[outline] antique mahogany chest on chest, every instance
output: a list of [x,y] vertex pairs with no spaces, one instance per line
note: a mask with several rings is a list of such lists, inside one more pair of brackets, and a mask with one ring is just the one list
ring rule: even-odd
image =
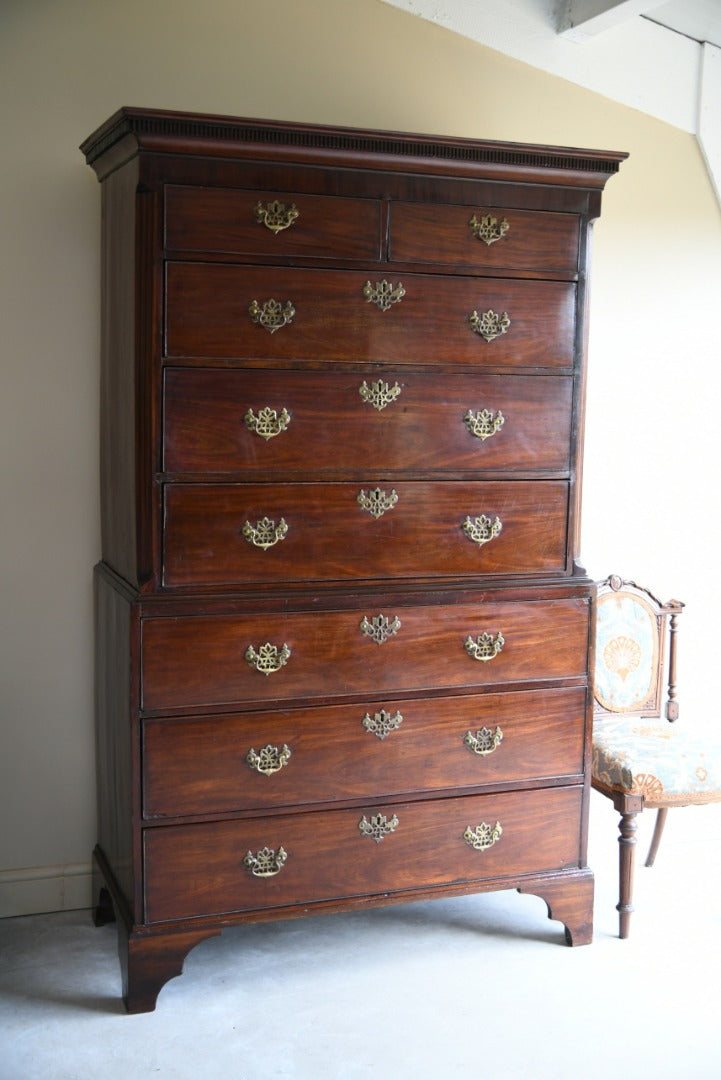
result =
[[96,918],[117,917],[126,1003],[131,1012],[147,1011],[193,945],[234,923],[510,887],[542,896],[573,944],[591,940],[593,877],[586,865],[592,589],[577,556],[589,229],[600,208],[601,190],[624,154],[122,109],[81,147],[102,182],[102,562],[96,570],[99,833],[95,861],[102,878]]

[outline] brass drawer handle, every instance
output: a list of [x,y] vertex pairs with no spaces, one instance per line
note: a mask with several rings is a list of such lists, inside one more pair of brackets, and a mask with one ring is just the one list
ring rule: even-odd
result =
[[245,653],[245,659],[249,665],[267,676],[277,671],[286,664],[291,655],[291,649],[284,643],[280,649],[271,643],[267,642],[260,646],[258,651],[250,644]]
[[270,298],[259,305],[255,298],[251,303],[248,310],[253,322],[262,326],[272,334],[282,327],[291,323],[296,313],[293,305],[289,300],[283,306],[280,301]]
[[365,379],[359,388],[359,393],[363,401],[373,406],[376,410],[381,411],[398,398],[402,391],[397,381],[392,388],[389,383],[379,379],[371,383],[370,388]]
[[281,749],[268,743],[258,754],[253,747],[248,752],[245,760],[250,768],[264,775],[269,776],[281,770],[289,761],[292,755],[290,748],[284,743]]
[[389,819],[384,815],[380,813],[371,817],[369,822],[365,814],[359,823],[359,829],[362,835],[373,839],[376,843],[380,843],[387,835],[395,831],[399,824],[399,820],[395,814]]
[[264,407],[255,415],[252,408],[245,414],[244,422],[247,429],[267,441],[285,431],[290,423],[291,415],[284,407],[278,415],[276,410],[269,407]]
[[288,856],[282,845],[277,850],[265,847],[254,854],[252,851],[248,851],[243,860],[245,866],[254,877],[267,878],[277,875],[286,863]]
[[490,309],[480,314],[477,310],[472,311],[468,317],[472,330],[489,343],[498,337],[506,333],[512,323],[507,312],[496,313]]
[[471,730],[467,731],[463,739],[465,746],[472,752],[480,756],[486,756],[494,752],[502,742],[503,738],[503,733],[499,726],[496,726],[495,730],[485,727],[478,729],[475,733]]
[[501,838],[503,831],[501,824],[498,820],[493,827],[483,821],[473,829],[469,824],[464,832],[463,836],[468,846],[478,851],[484,851],[490,848]]
[[243,524],[242,534],[248,542],[263,550],[267,550],[285,538],[288,532],[288,525],[282,516],[277,523],[266,516],[259,520],[253,525],[248,520]]
[[487,662],[493,659],[502,651],[505,641],[501,632],[499,631],[495,638],[490,633],[484,632],[474,640],[472,636],[468,636],[464,644],[465,650],[472,659],[483,662]]
[[478,438],[484,440],[496,434],[504,424],[505,418],[499,410],[494,415],[492,411],[484,408],[476,414],[473,410],[469,410],[462,419],[469,433]]
[[382,708],[379,712],[375,712],[372,718],[367,711],[362,720],[362,725],[368,733],[375,735],[378,739],[383,740],[392,732],[398,730],[403,720],[402,714],[398,710],[394,715]]
[[357,501],[361,508],[366,511],[376,520],[382,516],[385,512],[395,507],[398,501],[398,495],[394,488],[388,493],[378,487],[367,491],[362,489],[357,496]]
[[287,207],[281,202],[276,200],[264,204],[259,201],[254,209],[257,222],[267,227],[274,235],[290,227],[299,217],[300,213],[294,203]]
[[498,219],[490,214],[480,215],[474,214],[469,221],[469,226],[474,237],[480,240],[489,246],[501,239],[509,231],[510,225],[505,217],[499,223]]
[[369,279],[363,287],[363,294],[367,303],[374,303],[382,311],[387,311],[391,306],[400,302],[407,292],[400,281],[396,286],[384,279],[384,280],[373,285]]
[[365,615],[360,624],[360,629],[363,634],[371,638],[375,643],[380,645],[386,642],[388,638],[396,634],[401,626],[400,620],[396,617],[391,621],[386,615],[380,614],[372,617],[370,621]]
[[502,522],[497,515],[493,521],[485,515],[474,518],[467,516],[462,525],[463,532],[468,539],[481,546],[497,537],[502,531]]

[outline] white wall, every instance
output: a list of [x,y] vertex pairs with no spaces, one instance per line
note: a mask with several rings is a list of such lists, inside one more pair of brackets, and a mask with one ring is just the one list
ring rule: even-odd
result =
[[714,564],[718,553],[720,452],[718,371],[721,360],[721,219],[694,137],[372,0],[264,0],[261,5],[240,0],[7,0],[0,8],[0,129],[3,137],[2,206],[2,391],[0,395],[2,592],[0,603],[0,821],[0,912],[28,911],[87,904],[89,855],[95,840],[92,697],[91,569],[99,554],[98,496],[99,186],[76,146],[120,104],[626,150],[632,157],[608,183],[596,236],[592,298],[583,552],[590,574],[627,573],[688,602],[681,642],[682,715],[707,721],[721,588]]

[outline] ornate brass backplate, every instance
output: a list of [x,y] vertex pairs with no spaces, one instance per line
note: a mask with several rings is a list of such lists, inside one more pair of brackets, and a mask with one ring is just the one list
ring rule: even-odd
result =
[[469,221],[469,226],[474,237],[480,240],[489,246],[502,238],[509,231],[510,225],[505,217],[499,223],[498,219],[490,214],[480,215],[474,214]]
[[251,644],[246,650],[245,659],[249,665],[267,676],[277,671],[286,664],[291,655],[291,649],[284,643],[280,648],[266,641],[257,651]]
[[246,762],[250,768],[264,775],[269,776],[281,770],[289,761],[292,755],[290,748],[284,743],[281,749],[268,743],[259,753],[252,747],[246,755]]
[[391,306],[400,302],[407,292],[400,281],[396,286],[384,279],[372,285],[369,279],[363,287],[363,294],[367,302],[373,303],[382,311],[387,311]]
[[503,738],[503,733],[498,725],[494,730],[488,727],[479,728],[475,733],[471,730],[467,731],[463,738],[464,743],[469,750],[479,756],[486,756],[494,752],[502,742]]
[[383,644],[401,628],[401,621],[395,616],[392,621],[385,615],[380,614],[372,617],[370,621],[364,616],[360,624],[360,629],[363,634],[369,637],[377,644]]
[[381,411],[398,398],[402,391],[397,381],[392,388],[389,383],[379,379],[371,383],[370,388],[365,379],[359,388],[359,393],[364,402],[372,405],[376,410]]
[[359,824],[359,829],[363,836],[369,837],[377,843],[379,843],[389,834],[395,831],[399,824],[399,820],[395,814],[389,819],[384,814],[379,814],[372,816],[369,821],[364,814]]
[[285,431],[290,423],[291,415],[284,407],[278,415],[276,410],[269,407],[265,407],[259,410],[257,417],[251,407],[244,416],[244,422],[247,429],[267,441]]
[[463,418],[464,424],[472,435],[482,440],[489,438],[498,432],[505,422],[503,414],[498,410],[494,415],[492,411],[484,408],[477,413],[469,409]]
[[505,641],[501,632],[499,631],[495,638],[490,633],[486,632],[481,633],[475,640],[469,635],[464,644],[465,650],[471,658],[483,662],[487,662],[493,659],[502,651]]
[[378,487],[368,490],[362,489],[357,496],[357,501],[361,508],[368,512],[374,519],[378,519],[387,511],[393,508],[398,503],[398,495],[394,488],[388,493]]
[[243,524],[242,534],[249,543],[261,549],[266,550],[285,538],[288,532],[288,525],[282,516],[277,523],[266,516],[259,520],[254,525],[247,521]]
[[296,313],[293,304],[289,301],[284,304],[271,298],[260,304],[254,299],[250,305],[248,311],[253,322],[262,326],[272,334],[282,327],[290,324]]
[[366,731],[374,735],[381,740],[385,739],[391,732],[398,730],[403,720],[402,714],[398,711],[393,715],[384,709],[374,713],[372,718],[367,711],[362,720],[362,724]]
[[288,856],[282,845],[277,850],[266,847],[255,853],[248,851],[243,860],[245,866],[254,877],[267,878],[277,875],[286,863]]
[[510,318],[507,312],[497,313],[490,309],[479,314],[477,310],[472,311],[468,317],[472,330],[489,343],[507,332],[511,324]]
[[493,521],[485,515],[481,515],[475,518],[467,516],[461,526],[466,537],[473,542],[481,546],[497,537],[502,531],[502,522],[497,515]]
[[490,848],[501,838],[503,831],[501,824],[498,820],[493,827],[483,821],[475,827],[468,826],[464,832],[463,836],[468,846],[478,851],[484,851]]
[[280,232],[290,227],[299,217],[300,213],[294,203],[287,207],[281,202],[276,200],[264,204],[260,201],[256,204],[254,209],[256,220],[261,224],[265,226],[276,235]]

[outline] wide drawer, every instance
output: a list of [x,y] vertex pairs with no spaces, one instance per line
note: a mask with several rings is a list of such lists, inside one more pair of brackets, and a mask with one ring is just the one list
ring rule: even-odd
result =
[[[168,263],[167,272],[166,344],[168,356],[231,359],[361,362],[526,368],[570,368],[574,345],[575,286],[566,282],[404,275],[401,282],[405,293],[400,301],[383,310],[364,296],[364,286],[381,287],[387,279],[349,271],[304,270],[191,263]],[[472,319],[486,335],[499,334],[490,341],[473,330]],[[387,283],[396,291],[400,278]]]
[[579,219],[577,215],[560,213],[534,212],[496,207],[395,202],[390,205],[390,259],[401,262],[447,263],[462,267],[490,268],[499,271],[506,269],[522,269],[575,272],[578,264],[579,242]]
[[203,251],[242,255],[247,254],[282,257],[295,256],[379,260],[381,252],[381,205],[378,200],[301,194],[278,191],[168,186],[165,190],[166,219],[165,224],[166,249],[172,250]]
[[381,469],[386,473],[413,469],[431,473],[493,469],[537,473],[568,470],[571,427],[572,380],[566,377],[507,376],[390,372],[375,374],[281,370],[237,370],[166,368],[164,398],[164,468],[171,472],[241,472],[250,476],[271,473],[287,478],[296,473],[321,473]]
[[370,698],[361,705],[290,709],[248,714],[145,720],[143,734],[144,814],[146,818],[217,813],[397,795],[582,774],[586,694],[583,687],[511,693],[387,701]]
[[372,476],[367,483],[300,483],[283,485],[173,484],[165,486],[164,584],[170,586],[273,582],[297,580],[333,581],[475,576],[485,574],[564,572],[566,564],[568,485],[566,481],[376,483]]
[[582,788],[571,787],[375,806],[365,808],[146,829],[144,838],[146,919],[152,922],[227,912],[256,910],[491,879],[503,879],[579,866]]
[[585,679],[588,648],[588,603],[580,598],[548,601],[517,601],[483,604],[389,605],[384,612],[376,609],[150,617],[142,620],[142,701],[144,710],[154,712],[268,701],[356,697],[432,689],[454,688],[577,677]]

